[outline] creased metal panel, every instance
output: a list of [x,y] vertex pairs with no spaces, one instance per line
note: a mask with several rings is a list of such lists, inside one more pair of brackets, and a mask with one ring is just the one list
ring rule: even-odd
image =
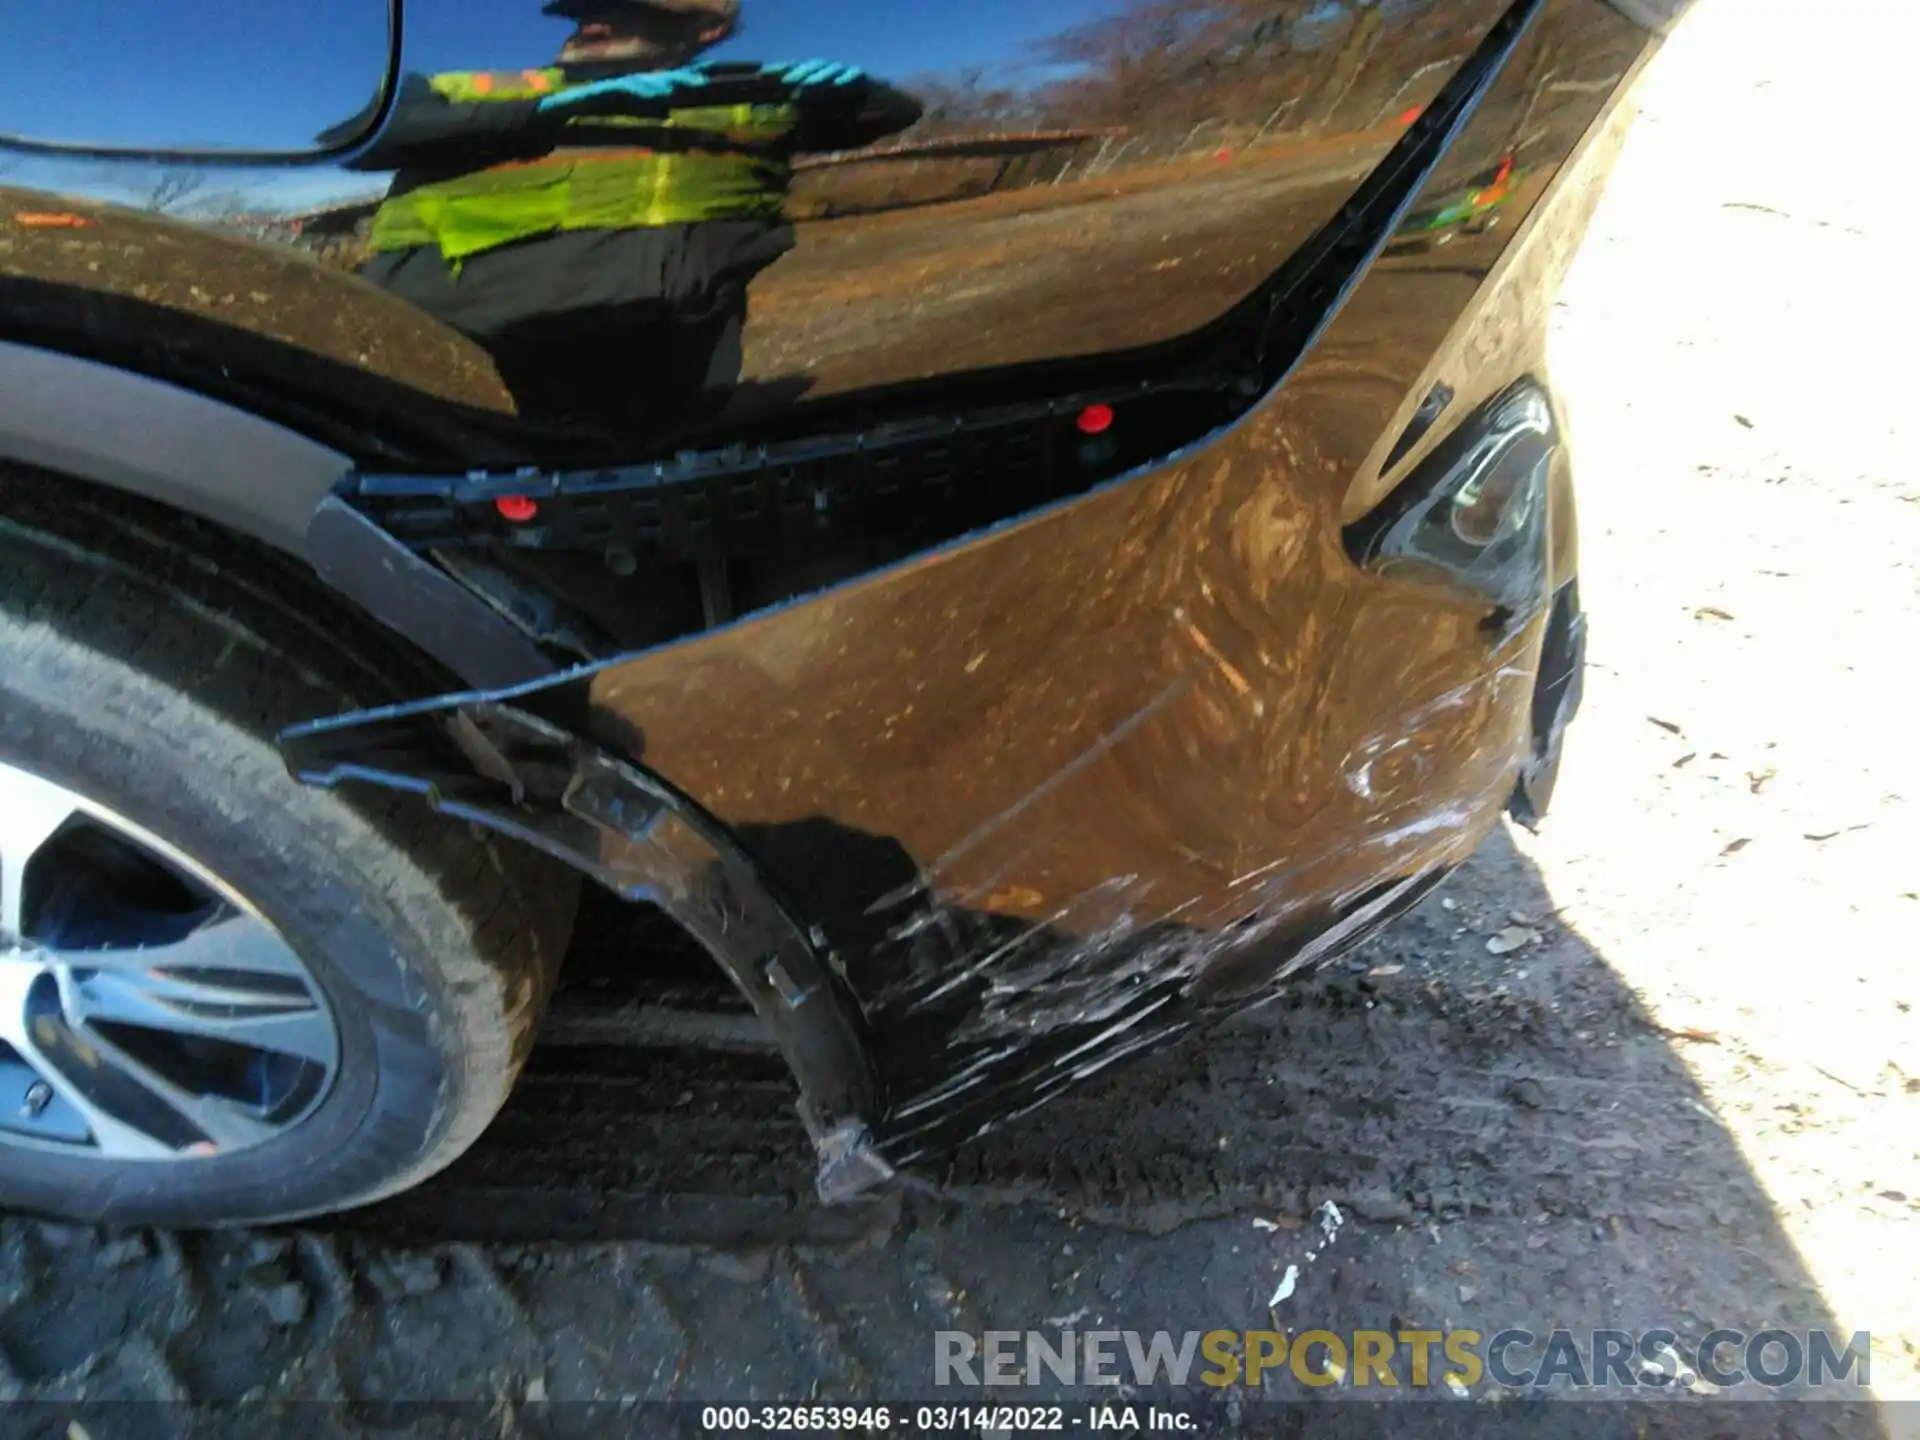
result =
[[1253,993],[1329,948],[1325,936],[1469,854],[1508,799],[1524,749],[1544,618],[1491,645],[1486,601],[1456,584],[1362,572],[1341,544],[1350,492],[1381,483],[1373,470],[1441,367],[1456,374],[1456,416],[1533,365],[1550,282],[1575,233],[1542,215],[1524,244],[1513,243],[1648,44],[1646,35],[1594,0],[1552,0],[1531,29],[1397,239],[1301,369],[1250,420],[1180,463],[1002,532],[699,641],[601,672],[591,688],[601,739],[631,749],[736,828],[777,884],[826,931],[866,1009],[892,1090],[895,1148],[907,1157],[939,1130],[997,1116],[1186,1024],[1197,1001]]

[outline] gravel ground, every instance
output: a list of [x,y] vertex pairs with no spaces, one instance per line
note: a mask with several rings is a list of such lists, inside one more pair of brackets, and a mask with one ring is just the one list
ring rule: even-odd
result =
[[[1874,1332],[1872,1388],[1843,1405],[1580,1410],[1580,1432],[1652,1433],[1709,1414],[1698,1433],[1909,1434],[1920,1389],[1920,1029],[1912,936],[1920,911],[1911,712],[1920,498],[1897,347],[1915,328],[1903,256],[1912,191],[1866,147],[1899,120],[1906,0],[1708,0],[1648,76],[1638,128],[1560,309],[1555,364],[1582,458],[1585,598],[1595,618],[1594,669],[1555,814],[1542,837],[1501,833],[1445,888],[1361,957],[1222,1031],[1097,1084],[960,1156],[943,1195],[913,1193],[840,1213],[810,1207],[783,1075],[764,1054],[651,1048],[606,1074],[589,1035],[547,1047],[495,1136],[417,1200],[300,1234],[107,1236],[21,1221],[0,1222],[0,1396],[62,1400],[155,1397],[473,1401],[453,1433],[520,1433],[539,1399],[821,1399],[928,1394],[936,1328],[1446,1327],[1805,1328]],[[1417,1410],[1419,1433],[1449,1432],[1470,1407]],[[1314,1213],[1330,1199],[1345,1222],[1325,1244]],[[18,1411],[0,1429],[53,1425],[48,1412]],[[1297,1264],[1297,1288],[1270,1307],[1278,1279]]]

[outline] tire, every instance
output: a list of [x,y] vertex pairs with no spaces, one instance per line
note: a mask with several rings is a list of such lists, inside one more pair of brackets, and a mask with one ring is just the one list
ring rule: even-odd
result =
[[0,763],[70,791],[147,833],[210,876],[283,939],[332,1017],[338,1062],[321,1097],[283,1131],[248,1147],[182,1158],[128,1159],[94,1150],[0,1143],[0,1205],[86,1222],[201,1227],[283,1221],[362,1205],[409,1188],[457,1159],[498,1112],[528,1054],[572,925],[579,878],[555,862],[396,797],[336,794],[300,787],[285,770],[272,738],[291,723],[450,687],[292,568],[215,530],[53,477],[0,469]]

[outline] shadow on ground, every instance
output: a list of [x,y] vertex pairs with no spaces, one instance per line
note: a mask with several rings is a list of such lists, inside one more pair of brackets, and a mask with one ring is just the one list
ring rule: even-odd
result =
[[[1112,1074],[964,1150],[931,1188],[836,1212],[817,1207],[784,1073],[752,1049],[706,1055],[663,1044],[610,1058],[587,1043],[548,1044],[494,1133],[457,1169],[407,1200],[300,1233],[108,1236],[15,1219],[0,1225],[0,1394],[51,1399],[162,1397],[468,1401],[513,1407],[531,1398],[745,1400],[931,1397],[936,1330],[1476,1329],[1672,1329],[1687,1349],[1713,1328],[1839,1331],[1743,1160],[1688,1076],[1685,1038],[1659,1034],[1601,956],[1555,921],[1553,900],[1503,831],[1455,878],[1363,953],[1218,1030]],[[1737,1410],[1686,1395],[1658,1407],[1590,1406],[1578,1412],[1580,1433],[1885,1434],[1869,1395],[1848,1381],[1838,1392],[1853,1401]],[[1405,1413],[1425,1434],[1476,1422],[1451,1400]],[[1519,924],[1539,938],[1505,958],[1488,953],[1488,936]],[[1299,1400],[1305,1389],[1281,1375],[1267,1397]],[[1290,1265],[1300,1272],[1291,1296],[1269,1305]],[[1344,1218],[1330,1241],[1322,1221],[1331,1200]]]

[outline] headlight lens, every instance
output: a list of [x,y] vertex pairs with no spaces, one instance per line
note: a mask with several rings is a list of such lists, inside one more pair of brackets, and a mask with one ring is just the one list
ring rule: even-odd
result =
[[1530,380],[1504,393],[1462,424],[1381,507],[1347,534],[1354,560],[1375,571],[1436,570],[1479,591],[1518,619],[1532,615],[1545,603],[1547,494],[1558,438],[1547,396]]

